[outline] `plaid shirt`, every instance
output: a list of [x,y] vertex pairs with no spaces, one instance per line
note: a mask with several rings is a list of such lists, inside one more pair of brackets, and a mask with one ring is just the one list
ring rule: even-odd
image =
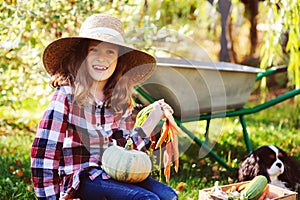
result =
[[145,150],[146,146],[149,142],[149,139],[137,129],[133,129],[134,125],[132,118],[132,112],[128,110],[124,115],[118,114],[114,114],[101,103],[97,104],[92,100],[87,107],[82,108],[72,102],[73,98],[72,90],[70,86],[63,86],[56,89],[54,95],[48,108],[45,112],[42,119],[39,124],[37,132],[31,150],[31,164],[32,178],[36,194],[39,199],[58,199],[60,194],[67,191],[71,195],[79,188],[79,176],[82,171],[88,171],[91,179],[95,178],[101,174],[105,175],[101,168],[101,157],[105,149],[112,143],[115,133],[121,134],[120,143],[130,137],[134,143],[134,147],[139,150]]

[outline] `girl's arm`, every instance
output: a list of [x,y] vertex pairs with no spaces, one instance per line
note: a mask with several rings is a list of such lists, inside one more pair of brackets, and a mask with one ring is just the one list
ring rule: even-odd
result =
[[58,172],[61,151],[66,130],[67,124],[67,118],[68,106],[67,99],[65,94],[57,90],[54,95],[48,108],[44,114],[42,119],[39,124],[35,139],[32,145],[31,154],[31,165],[32,179],[34,186],[35,192],[39,200],[40,199],[59,199],[59,184],[60,180]]
[[[148,117],[141,127],[146,135],[148,138],[152,132],[157,125],[160,120],[165,117],[164,116],[163,109],[170,109],[170,106],[163,101],[165,100],[160,100],[153,103],[153,108]],[[172,112],[173,114],[173,109]]]

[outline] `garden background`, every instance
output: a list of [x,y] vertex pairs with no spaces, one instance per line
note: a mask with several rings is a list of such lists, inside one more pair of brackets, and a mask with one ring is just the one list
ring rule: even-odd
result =
[[[0,138],[0,167],[1,171],[0,180],[0,199],[35,199],[30,178],[30,160],[29,153],[37,124],[50,99],[53,89],[48,85],[49,77],[43,67],[41,59],[43,50],[49,43],[57,38],[74,35],[86,17],[94,13],[108,13],[118,17],[124,22],[128,42],[157,56],[170,56],[179,55],[185,58],[216,61],[220,60],[221,15],[218,11],[218,1],[191,0],[180,1],[176,0],[157,1],[153,0],[112,0],[102,1],[84,0],[80,1],[74,0],[63,1],[39,0],[18,1],[14,0],[0,0],[0,53],[1,57],[0,68]],[[230,49],[233,56],[227,58],[229,62],[240,63],[262,68],[268,68],[272,66],[285,65],[289,67],[287,73],[272,76],[268,79],[264,79],[255,86],[248,104],[250,106],[274,97],[289,90],[300,87],[300,32],[299,28],[300,20],[300,0],[264,1],[252,1],[258,3],[258,13],[255,18],[256,22],[257,43],[254,50],[251,42],[249,8],[249,1],[232,0],[227,26],[231,40]],[[246,117],[250,137],[253,147],[271,143],[279,146],[300,160],[300,142],[299,129],[300,125],[299,106],[299,98],[294,98],[254,115],[250,115]],[[172,172],[170,185],[177,190],[181,199],[197,199],[199,189],[212,186],[217,180],[224,184],[236,181],[235,173],[224,169],[216,161],[209,157],[199,157],[199,146],[191,142],[189,148],[180,155],[180,169],[177,174]],[[245,147],[241,140],[242,136],[242,130],[237,119],[225,119],[221,134],[216,138],[217,144],[213,147],[231,166],[237,167],[246,153]],[[203,138],[204,124],[198,122],[192,127],[199,127],[193,131],[198,136]],[[165,181],[159,174],[152,173],[155,177]],[[162,33],[167,31],[169,36],[163,38]],[[161,46],[168,50],[161,51]]]

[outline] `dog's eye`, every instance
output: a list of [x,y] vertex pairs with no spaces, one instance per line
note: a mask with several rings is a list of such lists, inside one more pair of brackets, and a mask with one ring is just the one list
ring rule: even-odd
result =
[[275,155],[271,154],[269,156],[270,159],[275,159]]
[[278,158],[283,158],[284,157],[282,153],[279,153],[278,156]]

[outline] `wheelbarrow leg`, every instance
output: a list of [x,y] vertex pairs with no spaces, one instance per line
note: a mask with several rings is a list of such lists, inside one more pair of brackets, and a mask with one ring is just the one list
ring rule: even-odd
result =
[[247,130],[246,123],[243,115],[241,115],[239,116],[240,120],[243,130],[243,135],[247,150],[248,153],[251,153],[252,152],[252,148],[251,144]]
[[207,119],[206,125],[205,138],[205,142],[209,142],[209,131],[210,123],[210,119]]
[[198,138],[190,131],[180,123],[180,127],[194,142],[201,147],[203,147],[205,151],[218,161],[221,165],[227,169],[232,170],[233,168],[231,167],[220,157],[208,146]]

